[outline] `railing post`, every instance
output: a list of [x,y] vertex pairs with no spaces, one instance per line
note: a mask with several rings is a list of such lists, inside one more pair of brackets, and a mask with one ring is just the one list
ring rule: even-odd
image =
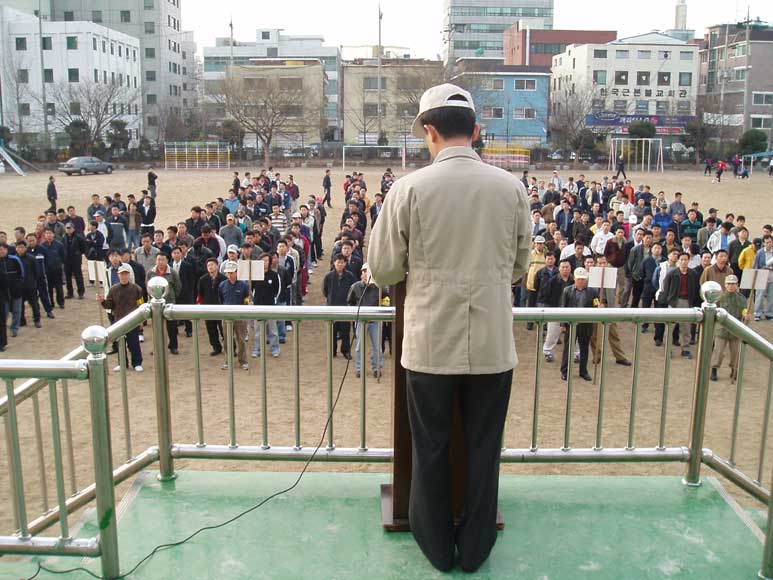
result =
[[[690,456],[687,473],[683,481],[687,486],[699,486],[705,425],[706,410],[708,401],[709,382],[717,309],[717,303],[722,290],[720,285],[715,282],[705,282],[701,288],[703,317],[700,333],[697,367],[691,417],[690,440]],[[670,356],[670,352],[666,352],[665,356]]]
[[167,363],[164,309],[166,304],[164,297],[168,289],[168,281],[162,277],[154,277],[146,284],[151,298],[150,304],[153,333],[155,372],[155,386],[159,460],[159,480],[163,481],[175,478],[173,459],[171,453],[171,407],[169,385],[169,375]]
[[105,328],[100,326],[92,326],[84,330],[81,337],[84,349],[89,353],[87,360],[89,376],[93,455],[94,461],[97,513],[101,553],[102,575],[107,578],[115,578],[119,576],[119,559],[117,529],[117,519],[113,477],[111,437],[107,383],[107,359],[105,352],[108,340],[108,334]]
[[773,497],[768,502],[768,510],[766,528],[766,533],[763,556],[762,565],[760,570],[758,576],[766,580],[773,580]]

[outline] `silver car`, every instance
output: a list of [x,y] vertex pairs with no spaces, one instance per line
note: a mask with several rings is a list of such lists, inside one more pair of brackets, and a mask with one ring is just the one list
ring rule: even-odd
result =
[[65,173],[69,176],[75,173],[82,175],[89,173],[97,174],[98,173],[105,173],[110,174],[113,170],[112,164],[103,161],[95,157],[73,157],[65,163],[60,164],[59,171]]

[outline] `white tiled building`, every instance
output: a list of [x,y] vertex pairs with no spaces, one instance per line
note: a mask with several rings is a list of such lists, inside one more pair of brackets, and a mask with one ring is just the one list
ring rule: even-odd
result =
[[[110,103],[120,119],[126,121],[134,145],[141,135],[142,102],[141,98],[142,82],[138,39],[90,22],[79,21],[63,22],[43,21],[41,38],[38,20],[34,15],[3,6],[0,9],[0,74],[3,88],[1,125],[7,125],[17,132],[21,120],[21,129],[26,134],[40,133],[44,130],[43,115],[43,94],[45,90],[50,133],[66,142],[63,126],[57,121],[56,108],[59,104],[54,96],[64,87],[109,85],[125,87],[117,93],[128,101]],[[70,111],[87,104],[70,102]]]

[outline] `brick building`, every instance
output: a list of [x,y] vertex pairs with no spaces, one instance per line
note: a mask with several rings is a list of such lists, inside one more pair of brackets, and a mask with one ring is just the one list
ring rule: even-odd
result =
[[585,30],[551,30],[535,29],[518,22],[504,31],[504,65],[509,66],[534,66],[551,67],[553,56],[564,52],[568,45],[593,44],[604,44],[617,39],[617,31]]

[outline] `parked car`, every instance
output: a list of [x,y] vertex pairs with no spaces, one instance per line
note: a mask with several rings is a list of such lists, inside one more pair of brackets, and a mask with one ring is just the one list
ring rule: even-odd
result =
[[105,173],[110,174],[113,170],[113,165],[103,161],[95,157],[73,157],[65,163],[60,164],[59,171],[65,173],[69,176],[75,173],[82,175],[89,173],[97,174],[98,173]]

